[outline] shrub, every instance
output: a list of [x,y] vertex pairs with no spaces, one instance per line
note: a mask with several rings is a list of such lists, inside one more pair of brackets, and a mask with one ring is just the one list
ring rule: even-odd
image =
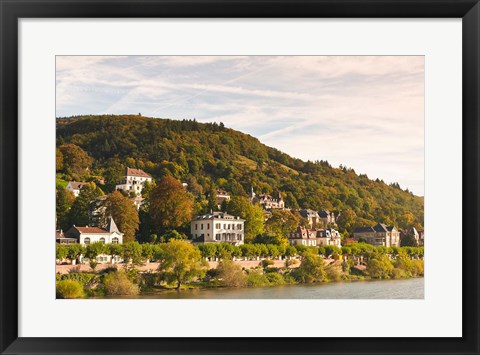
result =
[[70,299],[79,298],[83,297],[83,287],[81,283],[77,281],[71,280],[62,280],[56,282],[56,297],[63,299]]
[[104,285],[107,295],[136,295],[140,292],[138,286],[133,283],[128,277],[126,273],[122,271],[113,272],[106,275],[104,279]]
[[270,286],[270,284],[268,278],[264,275],[258,272],[253,272],[249,273],[246,280],[248,288],[249,287],[263,287]]
[[59,281],[70,280],[75,281],[79,283],[83,286],[85,286],[95,280],[96,274],[90,273],[70,273],[68,274],[57,274],[56,276],[56,280]]
[[392,278],[395,279],[399,279],[408,278],[409,276],[405,270],[398,268],[394,268],[392,272]]
[[311,253],[307,253],[304,257],[300,266],[295,270],[291,274],[297,282],[304,283],[308,283],[319,282],[323,281],[326,277],[326,273],[324,267],[323,259],[317,255]]
[[270,285],[273,286],[284,285],[285,283],[284,277],[280,274],[275,272],[268,272],[270,273],[266,273],[265,275]]
[[369,275],[373,278],[386,279],[390,278],[394,268],[391,262],[386,255],[377,255],[368,261],[366,270]]
[[274,261],[273,260],[265,259],[264,261],[263,259],[261,263],[263,268],[268,268],[268,266],[270,266],[274,264]]
[[327,278],[330,281],[340,281],[341,279],[342,274],[341,273],[338,266],[334,263],[330,263],[325,269]]
[[218,278],[222,286],[231,287],[244,287],[246,283],[246,278],[244,274],[240,265],[236,264],[232,261],[228,260],[222,260],[219,264],[217,268],[218,274]]
[[424,261],[422,260],[412,260],[412,272],[413,276],[423,276],[424,274]]

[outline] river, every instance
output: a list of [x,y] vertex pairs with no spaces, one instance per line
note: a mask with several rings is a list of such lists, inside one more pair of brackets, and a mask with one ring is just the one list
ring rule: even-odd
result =
[[364,281],[346,282],[340,282],[320,284],[280,286],[275,287],[255,288],[213,288],[176,291],[171,290],[167,291],[163,291],[131,297],[131,298],[154,299],[424,299],[424,278],[413,278],[402,280]]

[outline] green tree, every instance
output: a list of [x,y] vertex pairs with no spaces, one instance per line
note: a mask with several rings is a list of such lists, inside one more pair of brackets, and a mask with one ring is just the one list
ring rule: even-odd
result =
[[185,223],[191,221],[193,210],[193,198],[187,192],[180,182],[171,176],[165,176],[160,180],[158,184],[150,193],[150,205],[149,209],[154,229],[159,234],[181,227]]
[[261,207],[257,205],[252,205],[248,199],[248,198],[241,196],[235,196],[231,198],[228,204],[228,213],[238,216],[245,220],[245,241],[251,241],[258,235],[263,234],[264,230],[264,221],[265,217],[263,211]]
[[68,248],[64,245],[60,244],[56,244],[56,259],[58,260],[62,260],[66,258],[68,253]]
[[246,284],[246,277],[242,270],[241,266],[228,259],[226,259],[219,262],[217,269],[218,273],[218,278],[222,286],[229,287],[244,287]]
[[325,269],[323,259],[317,255],[311,252],[307,252],[303,257],[302,261],[300,265],[297,269],[292,272],[292,276],[296,279],[297,282],[304,283],[311,283],[324,281],[327,275]]
[[366,271],[372,278],[387,279],[391,277],[394,267],[389,259],[386,255],[378,254],[368,260],[367,265]]
[[143,265],[142,246],[137,242],[128,242],[124,244],[123,245],[123,252],[122,257],[127,264],[131,263],[134,266]]
[[107,223],[107,219],[111,216],[114,220],[120,231],[120,232],[124,233],[123,240],[125,242],[135,241],[135,234],[138,230],[139,226],[139,215],[137,209],[132,200],[123,196],[119,191],[115,191],[107,196],[103,203],[104,209],[103,225]]
[[58,172],[63,170],[63,155],[60,149],[58,148],[56,148],[56,171]]
[[296,230],[299,224],[300,220],[298,216],[287,210],[272,210],[272,214],[265,224],[265,232],[272,235],[283,237],[287,237],[288,235]]
[[162,245],[162,251],[160,257],[159,271],[161,271],[168,282],[176,282],[176,289],[180,289],[181,285],[197,277],[202,277],[205,273],[206,261],[202,257],[199,249],[187,242],[173,239],[167,243]]
[[103,196],[103,192],[100,188],[99,189],[93,181],[84,185],[80,191],[80,193],[73,203],[70,209],[69,214],[70,225],[83,226],[90,225],[90,219],[93,213],[97,206],[93,203],[98,197]]
[[86,249],[83,245],[77,244],[69,244],[71,245],[67,245],[67,258],[73,262],[74,261],[78,260],[81,255],[85,255],[86,251]]
[[408,233],[400,239],[400,246],[403,247],[417,247],[418,245],[418,243],[415,237],[412,233]]
[[110,257],[111,255],[112,262],[113,264],[113,259],[118,256],[121,256],[123,253],[123,244],[109,244],[107,245],[106,246],[107,252],[106,252]]

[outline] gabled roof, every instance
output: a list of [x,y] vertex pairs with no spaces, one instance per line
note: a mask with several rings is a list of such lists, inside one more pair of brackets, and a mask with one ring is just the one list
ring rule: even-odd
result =
[[304,217],[317,216],[318,216],[318,212],[310,209],[303,209],[298,212]]
[[72,189],[79,190],[86,184],[86,182],[82,182],[70,181],[69,183],[72,188]]
[[382,223],[379,223],[372,228],[377,232],[385,232],[389,231],[387,226],[386,225]]
[[126,171],[126,175],[128,176],[141,177],[145,177],[150,178],[151,176],[142,170],[140,169],[129,168],[127,167]]
[[81,234],[110,234],[110,232],[104,229],[96,227],[90,227],[88,226],[84,227],[80,227],[74,226],[73,228],[78,230]]
[[371,232],[375,232],[374,228],[372,227],[357,227],[356,229],[355,227],[354,233],[362,233]]
[[325,218],[329,217],[331,213],[329,212],[331,211],[326,210],[322,210],[318,212],[319,216],[323,218]]

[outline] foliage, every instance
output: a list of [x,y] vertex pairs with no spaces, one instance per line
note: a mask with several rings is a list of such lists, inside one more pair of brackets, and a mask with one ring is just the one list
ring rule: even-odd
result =
[[107,274],[104,279],[103,283],[107,294],[110,295],[137,295],[139,292],[139,287],[131,281],[127,275],[124,271],[118,271],[116,272],[112,272]]
[[248,273],[246,281],[248,287],[263,287],[270,286],[270,283],[268,278],[263,274],[258,271],[252,270]]
[[236,264],[232,261],[228,259],[220,261],[217,267],[218,274],[218,278],[222,286],[231,287],[244,287],[246,284],[246,277],[241,268],[240,265]]
[[90,225],[90,217],[93,213],[97,206],[91,201],[96,201],[97,198],[104,195],[103,191],[99,188],[98,188],[94,182],[90,182],[85,184],[80,191],[80,193],[73,203],[70,209],[69,216],[69,225],[84,226]]
[[120,232],[124,234],[123,241],[126,242],[134,241],[135,237],[135,234],[139,227],[139,215],[136,207],[131,199],[123,196],[119,191],[115,191],[108,195],[102,204],[105,209],[103,219],[103,225],[107,224],[109,216],[113,218]]
[[260,206],[256,205],[250,203],[249,199],[243,196],[233,196],[228,203],[227,208],[228,213],[238,216],[245,220],[245,241],[251,241],[255,237],[264,233],[264,222],[265,218],[263,210]]
[[172,239],[167,243],[161,245],[161,250],[159,256],[159,269],[164,275],[168,282],[176,282],[176,288],[179,290],[182,284],[198,277],[202,277],[205,273],[206,262],[201,256],[199,249],[184,241]]
[[[234,196],[241,196],[253,186],[256,193],[266,193],[283,192],[287,207],[294,208],[299,207],[317,210],[324,209],[341,212],[338,223],[341,232],[352,233],[354,227],[360,224],[374,224],[381,221],[402,227],[407,224],[423,231],[424,199],[399,188],[398,184],[387,185],[381,180],[371,180],[365,175],[357,175],[354,170],[345,167],[334,168],[326,161],[305,162],[291,157],[275,149],[263,145],[255,138],[215,123],[200,124],[194,120],[178,120],[156,119],[133,115],[117,116],[113,115],[93,116],[57,118],[57,143],[59,147],[66,144],[75,144],[94,158],[89,173],[105,176],[108,188],[126,166],[141,168],[151,174],[156,181],[166,175],[189,182],[188,191],[194,195],[199,206],[204,206],[204,212],[214,209],[214,205],[208,207],[207,197],[197,192],[209,192],[214,185],[225,188]],[[247,239],[263,233],[260,224],[248,232]],[[152,231],[160,235],[164,232]],[[234,212],[227,207],[229,214]]]
[[68,280],[72,280],[77,282],[81,284],[83,287],[91,283],[96,279],[97,275],[93,273],[87,273],[81,272],[83,273],[79,273],[57,274],[56,277],[56,281]]
[[300,219],[298,214],[294,214],[287,210],[272,210],[272,214],[270,218],[266,221],[265,226],[265,233],[277,236],[284,237],[295,231],[299,225]]
[[323,259],[317,255],[311,252],[307,252],[303,257],[302,261],[299,267],[292,272],[292,275],[298,283],[309,283],[320,282],[325,280],[327,275],[326,274]]
[[391,278],[394,267],[389,259],[385,254],[379,254],[368,260],[367,265],[366,272],[373,278],[386,279]]
[[181,226],[185,223],[191,221],[193,210],[193,200],[179,181],[171,176],[164,176],[152,190],[150,193],[150,204],[149,209],[153,224],[154,230],[159,234],[170,231]]
[[61,171],[72,176],[75,179],[80,177],[85,174],[86,170],[90,167],[92,163],[92,159],[82,148],[77,145],[73,144],[64,144],[57,147],[61,155],[57,155],[57,168],[61,166]]
[[83,288],[82,284],[77,281],[71,280],[62,280],[56,282],[56,298],[68,299],[79,298],[83,297]]
[[123,245],[123,251],[122,256],[123,260],[127,263],[131,263],[134,266],[142,265],[144,260],[142,254],[142,246],[137,242],[129,242],[124,244]]
[[62,260],[66,258],[67,258],[68,252],[68,248],[64,245],[60,244],[56,244],[56,259],[58,260]]
[[73,203],[75,199],[74,194],[70,191],[69,191],[62,187],[56,188],[56,214],[57,228],[66,231],[70,226],[69,213]]

